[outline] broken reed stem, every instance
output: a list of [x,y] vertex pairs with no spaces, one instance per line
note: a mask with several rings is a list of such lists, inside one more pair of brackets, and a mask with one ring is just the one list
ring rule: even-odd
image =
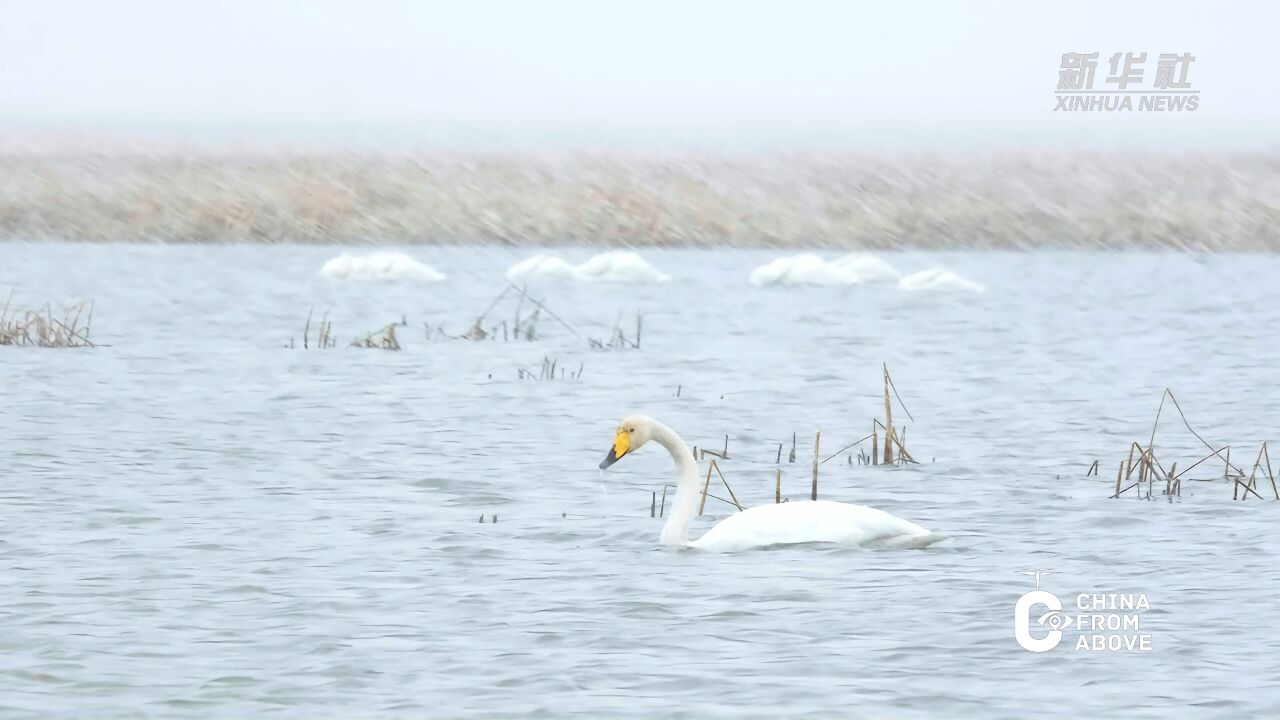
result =
[[[1166,397],[1172,402],[1187,430],[1208,449],[1213,450],[1213,446],[1191,426],[1189,421],[1176,398],[1170,390],[1166,388],[1161,398],[1151,436],[1151,440],[1148,447],[1149,451],[1153,446],[1156,429],[1161,413],[1164,401]],[[1224,476],[1229,477],[1231,468],[1235,470],[1238,474],[1243,475],[1243,469],[1230,465],[1229,452],[1226,461],[1228,470],[1224,471]]]
[[507,295],[510,290],[514,289],[514,286],[508,285],[491,303],[477,318],[473,327],[479,327],[488,313],[492,311],[503,298]]
[[1263,446],[1263,451],[1266,462],[1266,468],[1268,476],[1273,488],[1273,493],[1275,496],[1276,500],[1280,500],[1280,490],[1277,490],[1277,485],[1274,474],[1273,475],[1269,456],[1269,452],[1267,442],[1264,441]]
[[813,461],[812,476],[811,499],[816,501],[818,496],[818,480],[820,452],[820,431],[815,434],[814,458]]
[[[1230,459],[1230,447],[1228,446],[1225,457],[1224,475],[1224,479],[1230,479],[1230,470],[1231,466]],[[1238,490],[1237,486],[1233,484],[1233,500],[1237,499]]]
[[[1238,475],[1234,477],[1235,484],[1235,488],[1244,490],[1240,495],[1240,500],[1246,500],[1249,493],[1253,493],[1254,496],[1261,500],[1261,496],[1254,489],[1250,487],[1242,481],[1244,475]],[[1233,490],[1233,499],[1235,499],[1235,493]]]
[[914,422],[914,419],[905,404],[902,400],[890,375],[887,369],[887,364],[881,364],[884,366],[885,376],[887,381],[894,394],[903,410],[911,421]]
[[1121,493],[1121,479],[1125,468],[1125,464],[1121,463],[1118,469],[1116,481],[1115,494],[1111,497],[1118,498]]
[[[513,324],[514,330],[514,334],[518,337],[520,333],[521,321],[521,313],[524,300],[527,295],[527,285],[520,287],[520,296],[517,301]],[[503,324],[504,334],[504,341],[507,341],[507,329],[505,320]]]
[[1256,487],[1255,478],[1257,471],[1261,465],[1263,454],[1263,449],[1260,449],[1259,452],[1249,476],[1249,480],[1248,484],[1250,488]]
[[309,308],[308,316],[304,325],[304,349],[309,349],[308,344],[309,328],[314,307]]
[[775,487],[775,504],[781,504],[781,472],[780,468],[776,468]]
[[887,368],[887,364],[882,364],[884,380],[884,399],[886,419],[884,424],[886,428],[885,443],[883,463],[889,465],[893,463],[893,457],[891,437],[894,433],[893,427],[892,410],[890,397],[889,376]]
[[663,517],[665,509],[665,500],[667,493],[668,485],[664,484],[661,498],[661,502],[659,508],[659,517]]
[[[1118,497],[1125,492],[1136,487],[1140,487],[1141,483],[1139,480],[1139,482],[1135,482],[1129,485],[1122,490],[1117,493],[1114,497]],[[1139,498],[1141,498],[1141,493],[1139,490]]]
[[875,424],[873,421],[872,444],[872,451],[871,455],[872,465],[879,465],[878,439],[878,435],[875,428]]
[[868,439],[872,438],[872,435],[868,435],[850,444],[845,446],[836,452],[822,460],[822,464],[824,464],[835,457],[854,447]]
[[728,492],[733,503],[738,509],[740,511],[744,509],[742,505],[738,501],[734,492],[719,467],[717,462],[713,460],[710,467],[714,468],[722,483]]
[[1225,447],[1211,453],[1184,469],[1180,475],[1184,475],[1188,472],[1196,467],[1200,464],[1218,455],[1229,448]]
[[651,491],[651,500],[650,517],[652,518],[656,516],[657,498],[656,491]]
[[[899,462],[909,462],[914,464],[918,464],[906,449],[902,438],[899,437],[898,433],[894,432],[893,436],[893,440],[898,447],[899,451]],[[904,426],[903,437],[905,437],[906,428]]]
[[[538,310],[546,313],[558,322],[570,332],[575,338],[580,340],[582,338],[574,328],[539,301],[531,296],[526,297]],[[505,295],[508,290],[515,289],[514,286],[509,285],[507,290],[502,291],[504,292],[500,295],[498,299]],[[520,291],[523,297],[525,291]],[[493,303],[496,305],[497,300]],[[490,310],[486,310],[486,314]]]
[[[698,514],[700,516],[703,514],[708,493],[712,470],[712,466],[708,466],[707,475],[704,484],[701,501]],[[714,460],[712,462],[714,465]]]
[[1166,388],[1162,394],[1161,398],[1155,418],[1149,441],[1148,448],[1152,447],[1154,443],[1154,439],[1161,414],[1165,398],[1170,395],[1168,388]]
[[[906,449],[901,438],[897,432],[891,428],[887,428],[877,419],[873,421],[873,433],[877,427],[885,430],[885,434],[884,438],[886,445],[892,444],[897,446],[899,451],[898,462],[909,462],[918,464]],[[886,460],[884,464],[892,464],[893,461],[890,455],[890,460]]]

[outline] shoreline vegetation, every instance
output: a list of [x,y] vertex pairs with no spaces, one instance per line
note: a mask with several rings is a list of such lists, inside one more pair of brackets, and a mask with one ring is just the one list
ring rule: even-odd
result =
[[445,244],[821,248],[844,249],[1166,249],[1228,251],[1280,251],[1280,152],[1155,155],[1090,153],[905,154],[645,155],[618,153],[439,153],[185,154],[9,151],[0,152],[0,240],[186,243]]

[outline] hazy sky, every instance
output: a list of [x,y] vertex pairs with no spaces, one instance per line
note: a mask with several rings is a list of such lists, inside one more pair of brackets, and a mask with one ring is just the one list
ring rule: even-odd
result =
[[[1280,111],[1274,40],[1280,16],[1273,3],[1170,2],[914,3],[669,1],[617,2],[283,2],[236,0],[228,2],[0,0],[0,128],[205,137],[306,138],[432,142],[603,144],[1005,144],[1105,143],[1194,146],[1277,146]],[[1099,86],[1113,51],[1148,52],[1148,84],[1160,52],[1194,53],[1189,79],[1202,93],[1195,113],[1054,113],[1054,92],[1062,52],[1100,50]]]

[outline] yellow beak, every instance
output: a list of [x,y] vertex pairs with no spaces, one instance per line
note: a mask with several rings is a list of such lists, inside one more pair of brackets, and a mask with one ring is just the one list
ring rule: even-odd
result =
[[630,434],[624,430],[619,430],[615,438],[614,443],[604,461],[601,462],[600,469],[606,469],[630,451]]

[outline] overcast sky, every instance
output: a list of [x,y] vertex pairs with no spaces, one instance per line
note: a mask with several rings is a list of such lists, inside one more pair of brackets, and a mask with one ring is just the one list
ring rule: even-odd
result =
[[[0,127],[7,131],[74,131],[213,138],[237,137],[434,143],[813,146],[827,144],[916,145],[1111,143],[1172,147],[1277,147],[1280,109],[1274,42],[1280,14],[1271,3],[1170,2],[932,3],[618,1],[614,2],[284,2],[237,0],[231,2],[0,0]],[[1195,54],[1188,79],[1202,93],[1196,113],[1054,113],[1054,92],[1062,52],[1101,51],[1096,85],[1100,87],[1111,52],[1148,52],[1148,84],[1159,52]]]

